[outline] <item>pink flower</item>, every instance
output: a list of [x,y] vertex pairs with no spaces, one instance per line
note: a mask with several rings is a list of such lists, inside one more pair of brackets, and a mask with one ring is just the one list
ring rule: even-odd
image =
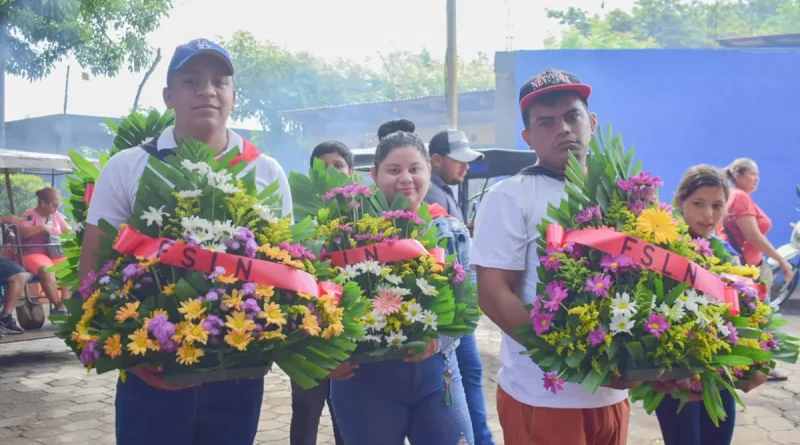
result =
[[543,377],[544,386],[545,390],[549,390],[554,394],[564,389],[564,381],[555,373],[545,373]]
[[562,301],[568,297],[568,291],[563,283],[565,282],[559,280],[548,283],[546,290],[547,295],[549,298],[544,307],[553,312],[557,311],[560,306]]
[[631,259],[625,255],[615,256],[607,255],[602,258],[601,262],[601,266],[606,273],[616,273],[624,270],[633,266],[633,263]]
[[673,214],[675,210],[674,207],[667,203],[663,202],[662,202],[658,204],[658,209],[670,214]]
[[609,276],[607,275],[596,274],[592,277],[587,279],[586,282],[585,291],[593,293],[596,297],[600,298],[601,297],[605,298],[609,296],[609,290],[612,284]]
[[466,273],[463,267],[455,261],[453,261],[454,272],[452,280],[455,284],[463,282],[464,279],[466,275]]
[[556,272],[560,269],[561,263],[560,250],[555,248],[548,248],[546,252],[546,256],[540,257],[540,262],[544,265],[546,270]]
[[532,320],[534,326],[534,330],[537,335],[541,335],[549,331],[551,324],[553,318],[555,314],[551,313],[545,314],[539,313],[535,313]]
[[602,212],[600,206],[592,206],[587,208],[577,216],[574,218],[575,223],[580,224],[587,223],[591,222],[596,219],[598,220],[602,219]]
[[733,326],[732,322],[728,322],[727,325],[729,332],[728,338],[730,343],[734,345],[737,345],[739,340],[738,332],[734,325]]
[[402,297],[400,294],[389,289],[382,289],[375,298],[372,303],[372,308],[383,315],[388,315],[399,312],[403,303]]
[[588,338],[592,346],[597,346],[605,342],[607,334],[600,325],[591,332],[590,331]]
[[633,215],[639,216],[647,206],[646,202],[640,201],[636,201],[632,202],[628,202],[626,205],[631,212],[635,214]]
[[713,250],[708,239],[702,238],[697,238],[692,241],[695,243],[695,251],[699,254],[705,256],[713,256]]
[[702,381],[699,379],[691,379],[688,384],[689,389],[694,392],[698,393],[702,393],[703,391]]
[[661,336],[670,326],[663,316],[655,313],[651,313],[645,325],[645,330],[649,332],[656,337],[660,338]]

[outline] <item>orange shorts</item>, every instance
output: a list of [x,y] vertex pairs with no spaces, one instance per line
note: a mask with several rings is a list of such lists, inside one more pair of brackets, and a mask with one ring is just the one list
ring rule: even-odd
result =
[[53,259],[44,254],[36,253],[22,256],[25,269],[32,274],[38,275],[42,267],[47,268],[66,260],[66,257],[61,257]]
[[593,409],[570,409],[535,407],[526,405],[514,399],[498,386],[497,391],[497,409],[506,445],[626,445],[627,439],[631,405],[627,399],[615,405]]

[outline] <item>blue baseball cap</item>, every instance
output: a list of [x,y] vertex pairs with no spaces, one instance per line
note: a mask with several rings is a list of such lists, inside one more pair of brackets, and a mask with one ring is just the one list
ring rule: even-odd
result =
[[232,76],[234,72],[233,65],[228,51],[216,43],[207,39],[197,39],[177,47],[170,62],[167,74],[167,82],[169,85],[169,80],[173,74],[181,69],[190,61],[197,56],[202,55],[210,55],[219,58],[229,69]]

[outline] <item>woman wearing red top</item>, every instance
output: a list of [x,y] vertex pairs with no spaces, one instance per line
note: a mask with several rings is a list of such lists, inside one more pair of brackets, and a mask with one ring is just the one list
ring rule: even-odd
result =
[[[729,242],[741,255],[742,263],[761,267],[761,279],[767,282],[768,288],[772,279],[771,269],[765,263],[764,258],[765,254],[778,262],[787,280],[793,276],[793,269],[790,263],[784,259],[766,237],[772,226],[770,218],[756,204],[750,195],[757,189],[759,181],[759,168],[753,160],[745,158],[738,158],[725,170],[726,175],[733,186],[726,207],[726,213],[719,236]],[[786,380],[788,375],[774,370],[769,377],[774,380]]]

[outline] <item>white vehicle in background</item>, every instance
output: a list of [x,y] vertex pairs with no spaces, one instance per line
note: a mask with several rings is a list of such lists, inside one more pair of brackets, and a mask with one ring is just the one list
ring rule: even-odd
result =
[[[793,230],[789,242],[777,248],[778,253],[789,262],[793,265],[794,275],[787,281],[777,261],[769,257],[767,261],[772,270],[774,278],[774,282],[769,291],[770,293],[771,304],[776,307],[779,307],[789,300],[796,289],[800,278],[800,274],[798,268],[800,264],[800,220],[796,223],[792,223]],[[800,188],[797,193],[800,195]]]

